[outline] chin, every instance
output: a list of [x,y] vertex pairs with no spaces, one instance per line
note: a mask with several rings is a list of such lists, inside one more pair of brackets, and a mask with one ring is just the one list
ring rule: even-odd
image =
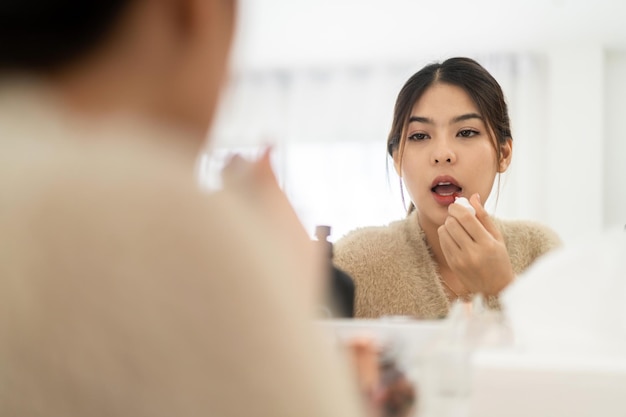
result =
[[424,215],[425,211],[419,208],[415,208],[418,212],[418,218],[423,229],[425,225],[425,222],[433,225],[438,228],[444,224],[447,217],[447,210],[440,212],[434,213],[430,215]]

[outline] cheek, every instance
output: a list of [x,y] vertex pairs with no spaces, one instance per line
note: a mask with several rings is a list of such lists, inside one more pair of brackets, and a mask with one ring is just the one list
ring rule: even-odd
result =
[[495,150],[490,142],[485,141],[485,142],[466,153],[465,158],[467,163],[471,166],[479,167],[481,172],[490,173],[486,175],[494,175],[497,171],[498,167],[496,151]]
[[428,153],[421,149],[414,147],[406,146],[402,164],[402,174],[405,190],[414,202],[418,202],[420,198],[429,193],[429,184],[432,179],[429,168]]
[[429,190],[426,185],[427,180],[425,177],[425,171],[417,166],[413,165],[408,166],[404,165],[402,170],[404,186],[406,191],[410,197],[412,201],[416,202],[420,198],[420,194],[424,193]]
[[479,169],[472,170],[474,179],[474,183],[477,188],[476,192],[479,192],[485,201],[492,189],[497,172],[496,155],[495,151],[492,146],[485,146],[480,153],[475,154],[474,159],[469,166],[479,167]]
[[493,185],[495,181],[495,171],[487,173],[485,170],[485,174],[479,179],[480,188],[479,192],[483,198],[483,202],[487,199],[492,190]]

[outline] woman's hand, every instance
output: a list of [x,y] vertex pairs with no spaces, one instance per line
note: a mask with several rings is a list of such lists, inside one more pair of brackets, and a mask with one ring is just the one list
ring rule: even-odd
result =
[[476,211],[475,216],[466,208],[458,204],[452,204],[448,206],[448,217],[442,226],[438,230],[440,245],[449,267],[470,293],[481,293],[487,296],[498,295],[507,285],[513,281],[514,275],[509,256],[502,235],[482,205],[478,194],[473,194],[469,201]]

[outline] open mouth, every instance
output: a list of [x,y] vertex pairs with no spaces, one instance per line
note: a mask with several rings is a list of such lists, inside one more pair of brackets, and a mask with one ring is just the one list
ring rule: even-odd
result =
[[462,191],[462,187],[452,181],[437,181],[431,189],[431,191],[441,196],[455,196],[460,195]]
[[454,177],[446,175],[436,177],[431,184],[431,190],[434,200],[439,204],[446,207],[454,202],[456,197],[462,196],[463,187],[461,187]]

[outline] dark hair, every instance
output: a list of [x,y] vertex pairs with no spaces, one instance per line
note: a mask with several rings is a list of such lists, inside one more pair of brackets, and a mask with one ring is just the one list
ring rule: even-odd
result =
[[411,110],[416,102],[429,87],[436,83],[444,83],[460,87],[469,95],[477,107],[491,134],[495,135],[494,144],[499,159],[500,156],[499,144],[504,144],[511,137],[510,123],[507,106],[501,87],[491,74],[475,61],[469,58],[451,58],[441,63],[435,63],[428,65],[410,77],[400,91],[395,104],[392,127],[388,137],[387,146],[389,155],[393,157],[393,152],[403,145],[403,132],[407,125]]
[[[507,105],[501,87],[491,74],[475,61],[469,58],[458,57],[448,59],[441,63],[434,63],[426,66],[409,78],[400,91],[395,104],[391,130],[388,136],[387,145],[388,154],[393,157],[394,152],[400,152],[399,157],[401,161],[406,137],[405,133],[412,108],[428,88],[437,83],[444,83],[460,87],[468,94],[477,107],[480,114],[484,119],[496,151],[497,161],[501,159],[501,146],[512,138]],[[408,211],[410,212],[414,209],[412,204]]]
[[2,0],[0,4],[0,72],[48,72],[70,64],[90,51],[103,41],[119,18],[123,11],[133,0]]

